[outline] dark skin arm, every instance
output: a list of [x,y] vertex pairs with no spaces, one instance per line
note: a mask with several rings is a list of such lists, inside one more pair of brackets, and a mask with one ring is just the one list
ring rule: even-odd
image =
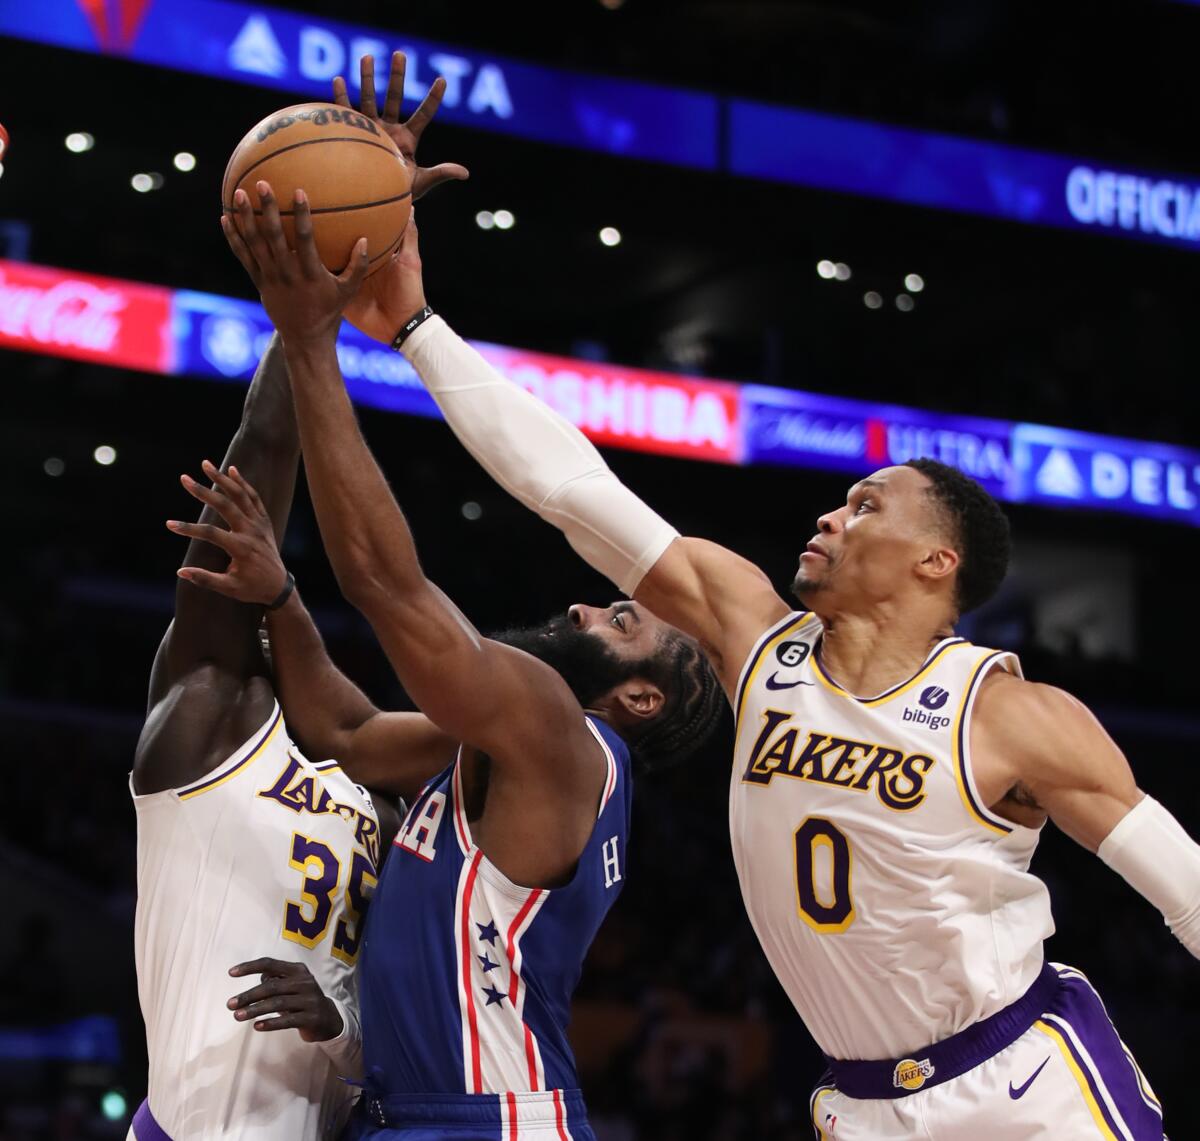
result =
[[[228,558],[218,546],[194,541],[189,544],[177,586],[175,616],[158,650],[151,675],[147,718],[135,755],[132,780],[139,795],[182,786],[199,778],[251,736],[271,712],[273,694],[257,633],[261,608],[204,591],[186,580],[186,567],[221,571]],[[261,361],[246,399],[241,423],[221,466],[237,463],[254,475],[275,534],[282,534],[293,496],[299,451],[299,442],[282,348],[276,336]],[[207,507],[201,514],[201,523],[216,525],[217,519]],[[184,475],[184,488],[200,486]]]
[[[284,605],[267,616],[276,687],[292,733],[311,758],[336,758],[352,779],[365,786],[398,794],[411,802],[426,782],[453,760],[458,744],[420,713],[381,712],[332,661],[312,617],[295,589]],[[216,545],[230,557],[225,572],[188,570],[189,581],[230,598],[259,605],[276,598],[286,573],[263,500],[235,466],[227,473],[211,472],[214,488],[195,487],[191,492],[223,521],[224,527],[199,524],[174,525],[176,533]]]
[[[202,776],[244,742],[268,717],[274,697],[257,632],[261,608],[200,589],[182,573],[177,588],[175,617],[159,649],[152,669],[147,719],[134,757],[133,786],[140,795],[186,785]],[[245,405],[242,423],[220,468],[237,464],[258,488],[279,537],[283,534],[294,488],[299,442],[283,354],[276,336],[260,364]],[[445,81],[436,81],[413,117],[401,124],[398,119],[404,72],[403,55],[396,53],[388,92],[389,134],[396,138],[407,160],[415,164],[420,137],[441,103]],[[417,199],[444,180],[467,178],[466,169],[452,163],[414,170],[413,199]],[[192,539],[182,567],[221,572],[228,558],[220,547]],[[216,526],[219,522],[207,506],[200,523]],[[198,485],[184,476],[184,486],[189,490]],[[364,60],[364,77],[374,66]]]
[[366,275],[366,243],[357,244],[350,267],[338,278],[328,273],[317,259],[307,198],[299,191],[294,201],[297,252],[287,250],[274,196],[266,182],[258,184],[264,215],[260,229],[247,201],[240,206],[230,244],[251,275],[285,343],[309,481],[324,544],[345,597],[367,617],[409,695],[439,728],[492,761],[486,804],[475,836],[490,858],[517,882],[543,886],[569,875],[590,834],[606,769],[602,748],[588,730],[581,707],[559,675],[539,660],[481,636],[452,602],[423,574],[409,527],[360,433],[338,367],[334,341],[344,306]]

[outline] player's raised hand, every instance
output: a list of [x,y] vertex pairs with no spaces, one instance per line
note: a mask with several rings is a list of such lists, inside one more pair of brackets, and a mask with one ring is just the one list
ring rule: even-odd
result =
[[[361,98],[361,113],[379,123],[397,145],[404,158],[415,166],[412,197],[414,201],[443,181],[468,179],[470,173],[463,165],[445,162],[426,169],[416,165],[416,153],[422,133],[436,113],[444,95],[446,80],[440,77],[436,79],[418,107],[406,121],[400,122],[399,118],[403,99],[406,62],[405,53],[397,51],[392,54],[388,86],[382,115],[378,110],[374,77],[374,58],[369,55],[360,58]],[[338,76],[333,81],[334,102],[342,106],[351,107],[344,77]]]
[[309,202],[303,190],[296,190],[292,207],[296,250],[289,249],[282,225],[279,205],[269,184],[260,180],[256,185],[262,209],[261,220],[256,217],[248,196],[242,190],[235,191],[232,215],[222,214],[221,224],[229,245],[254,282],[267,313],[286,344],[335,339],[344,308],[361,286],[368,270],[368,241],[362,237],[355,245],[343,273],[335,275],[323,266],[316,250]]
[[289,579],[277,547],[272,522],[259,495],[234,466],[225,474],[207,459],[201,466],[215,486],[206,487],[185,474],[181,476],[182,485],[192,496],[211,508],[226,524],[228,529],[212,524],[169,520],[165,525],[176,534],[216,545],[231,557],[224,574],[195,567],[184,567],[177,571],[179,577],[242,602],[266,605],[278,598]]
[[411,214],[399,246],[386,265],[366,279],[358,293],[347,305],[344,311],[346,320],[372,338],[389,345],[405,323],[426,305],[418,240],[418,233],[414,210]]
[[269,958],[261,958],[236,965],[229,970],[230,976],[239,977],[257,974],[261,976],[260,984],[229,999],[227,1005],[238,1021],[254,1020],[254,1030],[263,1032],[297,1028],[302,1039],[309,1042],[330,1041],[343,1031],[343,1020],[334,1003],[324,993],[306,965]]

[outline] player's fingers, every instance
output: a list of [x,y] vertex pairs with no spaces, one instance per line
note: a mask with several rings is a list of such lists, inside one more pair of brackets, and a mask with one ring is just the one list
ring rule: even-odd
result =
[[235,465],[231,465],[228,474],[229,478],[236,482],[248,499],[251,505],[255,510],[264,515],[268,514],[265,505],[255,487],[247,481]]
[[339,75],[333,79],[333,86],[334,102],[338,105],[350,108],[352,105],[349,98],[345,78]]
[[359,238],[352,251],[349,262],[337,279],[342,295],[347,298],[354,296],[365,278],[369,265],[367,238]]
[[280,978],[294,975],[307,973],[306,968],[301,964],[280,960],[270,957],[262,957],[257,959],[243,962],[231,967],[229,971],[230,976],[238,977],[255,974],[260,974],[266,977],[275,977]]
[[283,229],[277,200],[271,186],[266,181],[259,181],[256,185],[262,209],[261,229],[272,258],[278,266],[282,267],[288,264],[289,251]]
[[414,201],[418,199],[438,185],[451,180],[466,180],[470,178],[469,170],[460,164],[452,163],[442,163],[429,168],[419,168],[414,176],[413,191],[413,197]]
[[312,1012],[314,1005],[311,995],[292,993],[285,993],[268,997],[240,1007],[234,1013],[235,1020],[246,1021],[269,1014]]
[[296,250],[302,271],[309,280],[317,280],[326,272],[317,253],[309,203],[305,193],[301,188],[294,192],[293,214]]
[[246,492],[244,483],[240,483],[232,478],[228,473],[221,472],[210,460],[204,460],[201,465],[204,472],[223,494],[230,500],[247,516],[253,513],[254,503]]
[[195,585],[231,597],[237,597],[237,590],[230,580],[227,574],[212,572],[193,567],[183,567],[176,571],[177,577]]
[[271,250],[264,237],[258,222],[248,194],[239,188],[234,195],[234,222],[239,233],[252,255],[260,270],[270,269],[274,261]]
[[297,1028],[307,1028],[312,1020],[310,1015],[291,1013],[284,1013],[275,1017],[255,1022],[253,1027],[257,1031],[273,1031]]
[[213,509],[232,528],[239,528],[245,525],[245,516],[240,510],[220,489],[206,487],[185,473],[180,476],[181,484],[192,496]]
[[441,103],[446,87],[446,80],[439,76],[433,83],[421,103],[404,124],[413,135],[418,139],[424,129],[435,115]]
[[232,1010],[244,1009],[257,1002],[261,1002],[283,993],[290,993],[289,988],[292,984],[292,980],[273,978],[265,981],[256,986],[229,999],[226,1005]]
[[378,112],[374,79],[374,61],[373,56],[368,54],[361,57],[360,62],[360,74],[361,84],[360,107],[363,114],[373,119],[378,117]]
[[209,524],[191,523],[175,520],[168,520],[165,525],[173,532],[182,536],[206,542],[218,547],[232,556],[236,553],[237,541],[233,533],[223,528]]
[[227,242],[235,256],[246,270],[257,286],[259,278],[259,266],[237,227],[231,215],[223,212],[220,221],[222,230]]
[[384,122],[394,124],[398,122],[402,104],[406,69],[406,58],[404,52],[396,51],[392,53],[389,80],[382,118]]

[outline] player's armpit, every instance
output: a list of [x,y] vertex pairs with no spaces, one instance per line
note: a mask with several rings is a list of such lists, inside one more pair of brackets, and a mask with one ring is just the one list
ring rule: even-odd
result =
[[724,547],[704,539],[679,537],[670,545],[637,586],[633,597],[663,620],[698,638],[728,690],[736,685],[738,672],[762,632],[787,615],[791,607],[782,600],[763,571],[752,563]]
[[976,703],[971,729],[972,771],[984,802],[1021,823],[1037,823],[1005,811],[1006,798],[1020,806],[1020,798],[1010,795],[1017,790],[1075,841],[1093,852],[1142,796],[1124,755],[1088,708],[1063,690],[997,672],[984,686]]

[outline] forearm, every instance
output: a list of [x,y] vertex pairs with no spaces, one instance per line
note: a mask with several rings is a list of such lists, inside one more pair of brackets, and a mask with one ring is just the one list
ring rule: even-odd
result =
[[597,450],[577,428],[526,391],[506,380],[438,317],[431,318],[411,335],[403,349],[463,445],[502,487],[545,520],[558,527],[583,558],[630,595],[678,533],[616,479]]
[[300,597],[295,589],[283,607],[267,614],[275,687],[290,729],[312,759],[336,758],[345,762],[353,733],[379,711],[355,684],[339,670],[330,657],[318,629]]
[[357,606],[380,593],[394,592],[400,597],[428,585],[421,570],[410,529],[363,437],[343,383],[333,342],[313,346],[304,343],[286,348],[309,487],[326,551],[344,595]]
[[1098,855],[1162,913],[1165,921],[1176,936],[1195,957],[1200,958],[1200,848],[1163,806],[1146,796],[1117,825],[1099,847]]

